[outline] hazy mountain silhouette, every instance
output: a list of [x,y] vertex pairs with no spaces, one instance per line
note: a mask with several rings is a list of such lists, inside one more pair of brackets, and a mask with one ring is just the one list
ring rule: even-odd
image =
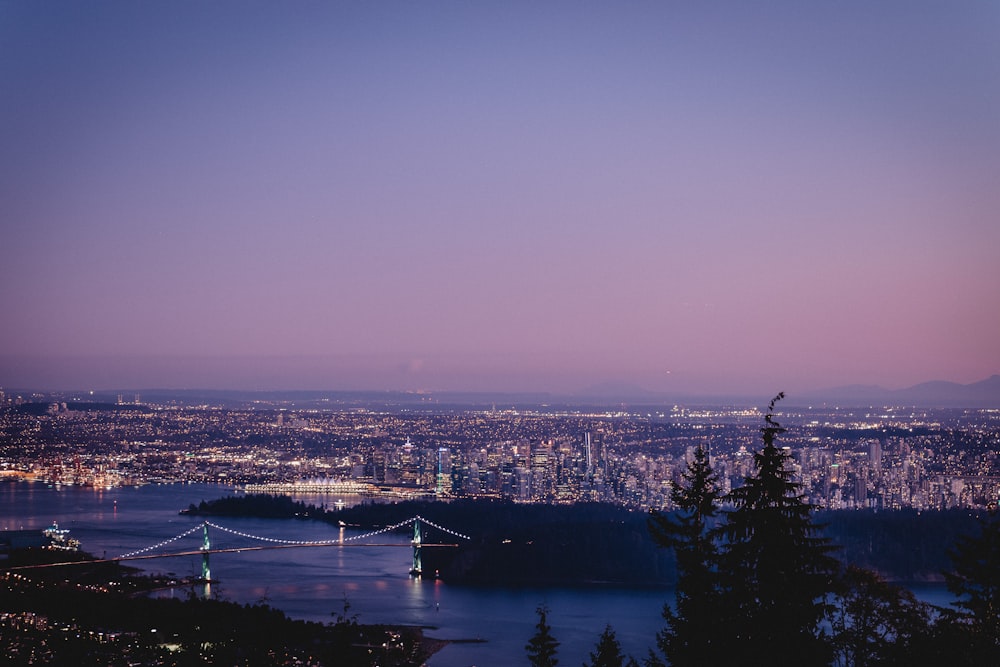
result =
[[[869,405],[888,405],[954,408],[1000,408],[1000,376],[996,374],[984,380],[966,385],[944,381],[931,381],[892,391],[876,385],[850,385],[821,390],[790,394],[787,403],[800,406],[821,403],[830,403],[850,407]],[[638,386],[620,383],[602,383],[588,388],[564,399],[587,400],[597,402],[619,401],[640,404],[663,402],[695,403],[699,404],[756,405],[760,402],[760,396],[732,395],[684,394],[679,392],[670,394],[651,391]]]
[[848,385],[789,397],[796,403],[823,401],[848,405],[874,404],[897,405],[910,405],[924,407],[961,407],[976,408],[991,407],[1000,408],[1000,375],[995,374],[984,380],[969,384],[961,384],[944,381],[931,381],[896,390],[890,390],[871,385]]

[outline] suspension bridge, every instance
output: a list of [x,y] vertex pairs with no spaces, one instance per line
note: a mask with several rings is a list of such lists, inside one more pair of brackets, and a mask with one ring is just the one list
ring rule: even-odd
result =
[[[312,548],[321,547],[412,547],[412,560],[411,575],[420,577],[423,573],[422,552],[423,548],[457,548],[459,543],[442,543],[425,541],[424,527],[428,526],[449,536],[468,541],[471,537],[435,523],[421,516],[417,515],[400,522],[361,534],[344,537],[343,530],[337,539],[315,540],[293,540],[257,535],[234,529],[206,520],[177,535],[146,547],[128,552],[115,557],[87,561],[83,563],[115,562],[190,556],[200,556],[202,560],[201,581],[212,581],[210,559],[211,554],[248,552],[274,549]],[[257,544],[239,546],[213,547],[209,528],[240,538],[254,540]],[[409,543],[373,543],[365,540],[392,532],[411,525],[413,529],[413,537]],[[201,531],[202,542],[200,548],[175,551],[166,549]],[[79,564],[74,562],[14,567],[9,570]]]

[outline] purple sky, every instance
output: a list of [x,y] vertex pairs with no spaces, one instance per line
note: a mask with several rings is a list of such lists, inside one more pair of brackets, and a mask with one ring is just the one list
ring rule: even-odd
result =
[[1000,372],[1000,4],[993,2],[389,2],[0,2],[0,386],[34,388],[256,388],[522,390],[572,391],[603,382],[630,383],[658,391],[776,393],[856,383],[897,388],[934,378],[969,383]]

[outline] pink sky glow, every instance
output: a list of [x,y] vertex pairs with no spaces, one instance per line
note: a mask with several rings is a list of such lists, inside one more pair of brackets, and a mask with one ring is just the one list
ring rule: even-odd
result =
[[1000,372],[1000,8],[992,2],[699,3],[353,2],[308,3],[166,2],[40,3],[14,0],[0,9],[0,387],[81,389],[162,387],[573,391],[604,382],[627,383],[658,391],[775,393],[859,383],[898,388],[933,379],[969,383]]

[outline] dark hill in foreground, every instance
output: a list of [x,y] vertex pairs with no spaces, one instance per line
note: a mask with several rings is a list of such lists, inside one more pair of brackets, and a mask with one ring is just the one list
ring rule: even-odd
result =
[[[0,654],[6,657],[2,664],[95,665],[110,666],[141,665],[251,665],[260,666],[313,665],[317,667],[369,667],[373,665],[412,667],[424,664],[428,656],[441,647],[442,642],[425,638],[420,628],[379,625],[361,625],[352,618],[338,613],[330,625],[290,619],[283,612],[263,604],[241,605],[232,602],[199,598],[193,587],[186,596],[183,589],[194,582],[180,582],[176,597],[146,597],[144,593],[174,584],[165,577],[143,575],[137,570],[94,558],[82,552],[55,552],[34,548],[11,551],[5,565],[24,569],[0,574]],[[73,566],[51,567],[46,564],[66,561],[71,554]]]

